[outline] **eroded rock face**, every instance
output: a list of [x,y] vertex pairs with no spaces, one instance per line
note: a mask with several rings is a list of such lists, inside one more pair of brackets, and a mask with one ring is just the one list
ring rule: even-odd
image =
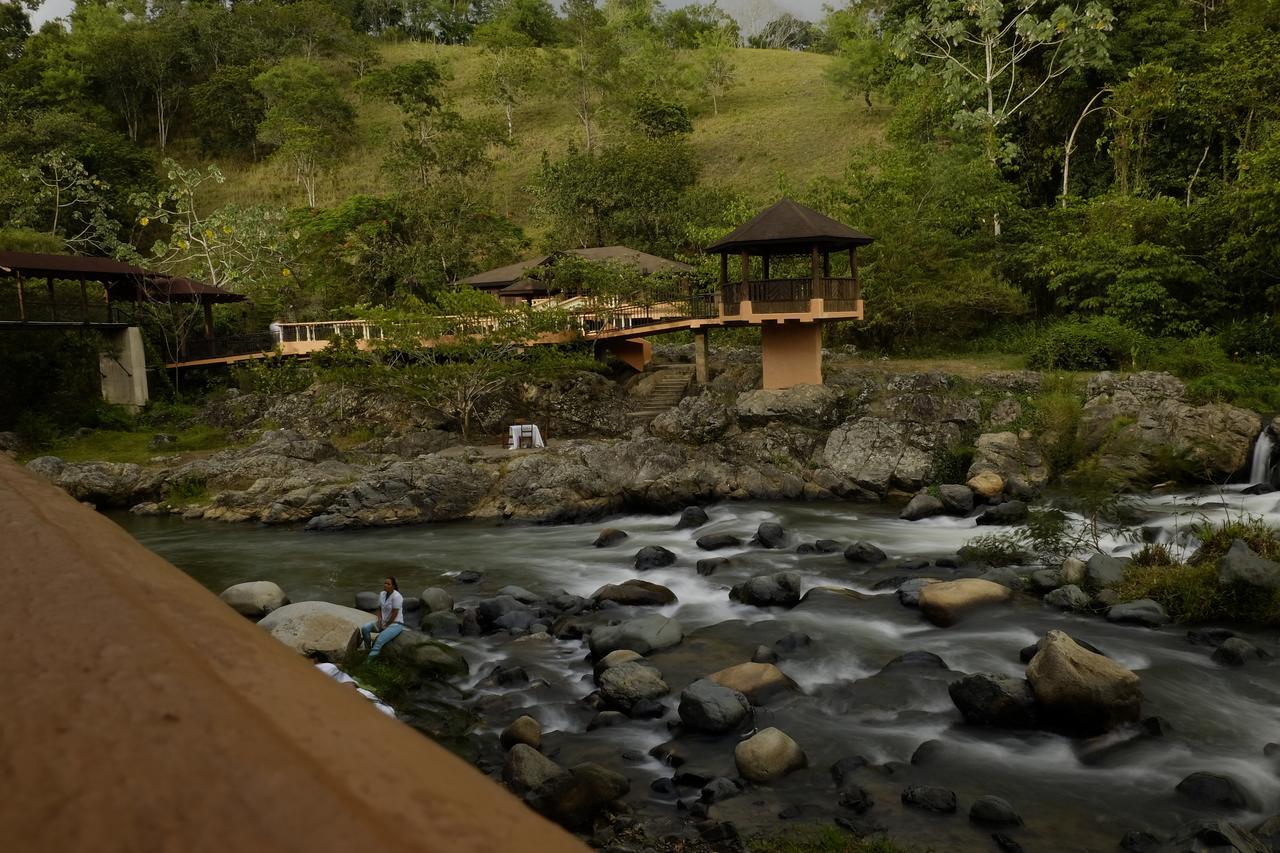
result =
[[1008,602],[1013,592],[1006,587],[991,581],[972,578],[953,581],[941,582],[924,586],[919,590],[919,607],[926,618],[932,623],[941,627],[948,627],[970,612],[978,608]]
[[219,597],[240,614],[253,619],[258,619],[289,603],[288,597],[279,585],[269,581],[252,581],[233,585],[222,592]]
[[853,419],[831,430],[821,455],[828,467],[845,481],[846,487],[859,487],[882,497],[892,488],[908,491],[918,491],[932,475],[936,449],[952,431],[919,424],[894,421],[883,418],[867,416]]
[[984,473],[994,473],[1006,482],[1013,478],[1018,478],[1035,489],[1041,488],[1048,480],[1050,472],[1035,442],[1030,434],[1021,435],[1013,432],[984,433],[976,440],[974,458],[968,471],[970,480]]
[[302,655],[340,664],[356,643],[360,626],[371,621],[369,615],[359,610],[325,602],[310,601],[289,604],[272,611],[257,624],[283,643]]
[[1139,676],[1109,659],[1086,650],[1061,631],[1050,631],[1027,667],[1027,679],[1044,716],[1059,727],[1082,734],[1099,734],[1122,724],[1135,722],[1140,718],[1142,697]]
[[737,422],[733,411],[716,394],[702,394],[684,397],[676,406],[654,418],[649,427],[650,431],[660,437],[688,444],[701,445],[716,441],[737,430]]
[[827,385],[798,385],[784,390],[769,390],[763,389],[747,391],[738,396],[735,408],[737,417],[742,423],[750,425],[761,425],[779,421],[786,421],[810,428],[830,427],[842,419],[842,399],[838,390]]
[[738,744],[734,751],[735,761],[739,772],[744,778],[757,783],[765,783],[781,777],[792,771],[807,766],[807,757],[798,744],[781,730],[771,727],[762,730],[750,738]]

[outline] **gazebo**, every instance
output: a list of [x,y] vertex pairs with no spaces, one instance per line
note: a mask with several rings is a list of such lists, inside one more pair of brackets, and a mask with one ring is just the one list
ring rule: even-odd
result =
[[[720,256],[719,314],[727,323],[761,325],[762,337],[763,388],[770,389],[786,388],[798,384],[821,384],[821,322],[862,318],[856,248],[873,243],[873,238],[786,197],[705,249]],[[808,276],[773,277],[771,267],[780,261],[794,269],[797,258],[808,259]],[[737,276],[730,280],[730,255],[739,256]],[[847,254],[847,265],[840,275],[833,275],[833,255],[839,267]]]

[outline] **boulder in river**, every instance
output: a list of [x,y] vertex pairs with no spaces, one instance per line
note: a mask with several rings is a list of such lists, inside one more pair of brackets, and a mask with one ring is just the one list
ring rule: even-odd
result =
[[945,513],[949,515],[965,516],[974,509],[974,491],[966,485],[958,484],[945,484],[938,487],[939,495]]
[[674,619],[656,614],[625,621],[617,625],[601,626],[594,629],[590,636],[589,644],[593,657],[597,660],[610,652],[621,649],[629,649],[643,655],[678,644],[684,638],[681,624]]
[[1107,610],[1106,617],[1108,621],[1123,624],[1137,624],[1152,628],[1163,626],[1169,622],[1170,618],[1160,604],[1151,599],[1140,599],[1113,605]]
[[636,553],[634,560],[635,568],[640,571],[665,567],[673,564],[677,556],[667,548],[660,546],[645,546]]
[[900,512],[899,518],[908,521],[914,521],[942,514],[945,508],[941,499],[926,492],[922,492],[915,495]]
[[872,565],[882,563],[888,558],[885,552],[873,544],[863,541],[857,541],[848,546],[844,551],[844,557],[851,562]]
[[948,689],[949,695],[967,723],[971,724],[1007,728],[1033,728],[1037,724],[1035,698],[1027,681],[1023,679],[986,673],[976,673],[964,677],[950,684]]
[[786,692],[799,691],[799,686],[776,666],[772,664],[748,662],[729,667],[712,674],[708,678],[717,684],[743,694],[752,705],[762,705],[771,698]]
[[670,690],[659,671],[646,663],[635,661],[631,661],[607,668],[601,675],[599,681],[601,694],[611,706],[629,713],[640,701],[657,699],[668,694]]
[[451,595],[443,589],[438,587],[425,588],[420,597],[423,605],[427,613],[447,612],[453,609],[454,601]]
[[466,675],[469,671],[469,666],[462,654],[452,647],[418,631],[406,628],[384,646],[381,653],[383,659],[407,668],[426,678],[445,678]]
[[731,564],[730,558],[719,558],[709,558],[701,559],[696,562],[695,567],[697,574],[704,576],[708,576],[713,574],[718,570]]
[[675,527],[676,530],[695,528],[708,523],[709,519],[707,513],[700,507],[692,506],[686,508],[682,511],[679,519]]
[[253,619],[258,619],[289,603],[288,597],[278,585],[269,581],[251,581],[233,585],[222,592],[219,597],[240,614]]
[[1230,637],[1219,644],[1212,654],[1211,659],[1215,662],[1225,666],[1242,666],[1251,661],[1261,657],[1265,654],[1254,645],[1239,637]]
[[1005,485],[1004,478],[995,472],[987,470],[979,472],[968,478],[966,485],[975,495],[989,501],[999,497],[1003,493]]
[[539,788],[551,780],[567,773],[565,769],[543,755],[536,749],[526,743],[515,743],[508,752],[501,776],[507,787],[519,796]]
[[1280,563],[1265,559],[1252,551],[1244,541],[1238,539],[1233,541],[1231,547],[1219,562],[1219,582],[1225,585],[1236,584],[1272,591],[1280,589]]
[[733,730],[750,714],[750,704],[742,693],[722,686],[708,679],[698,679],[681,692],[678,712],[686,727],[694,731],[721,733]]
[[630,781],[623,775],[597,764],[589,762],[573,766],[567,773],[549,778],[526,796],[526,802],[538,812],[567,828],[577,830],[587,829],[606,806],[626,795],[630,788]]
[[904,805],[910,806],[939,813],[955,813],[957,806],[957,801],[955,792],[942,787],[923,785],[911,785],[902,790],[901,799]]
[[617,544],[626,539],[628,535],[625,531],[615,528],[609,527],[601,530],[592,544],[596,548],[610,547]]
[[960,580],[941,582],[924,586],[919,590],[919,607],[926,618],[935,625],[948,628],[966,614],[980,607],[1006,602],[1012,597],[1012,590],[991,581],[970,578]]
[[503,748],[509,750],[518,744],[524,744],[536,750],[540,748],[542,735],[542,729],[537,720],[527,715],[522,715],[506,727],[500,736],[500,743]]
[[1059,727],[1080,734],[1099,734],[1122,724],[1138,721],[1141,715],[1141,688],[1138,676],[1108,658],[1089,652],[1064,633],[1056,630],[1048,633],[1027,669],[1027,677],[1043,715]]
[[608,669],[614,666],[633,661],[644,660],[643,655],[628,649],[619,649],[605,655],[596,662],[593,669],[593,677],[598,683],[602,674]]
[[907,579],[897,586],[896,593],[900,604],[907,607],[919,607],[920,591],[926,586],[941,582],[937,579],[925,577]]
[[1232,810],[1258,808],[1259,800],[1237,780],[1229,775],[1211,772],[1201,771],[1187,775],[1174,789],[1182,796],[1199,805]]
[[1025,522],[1028,517],[1029,509],[1025,502],[1018,500],[1010,500],[990,507],[977,517],[976,524],[982,526],[1019,524]]
[[781,777],[792,771],[806,766],[807,758],[804,752],[794,740],[779,729],[770,726],[738,744],[734,753],[735,761],[738,771],[744,778],[757,783],[765,783]]
[[777,606],[782,607],[793,607],[800,602],[800,575],[794,572],[786,572],[768,575],[758,575],[741,584],[735,585],[730,592],[730,598],[743,603],[761,607]]
[[1153,853],[1188,853],[1204,851],[1227,853],[1271,853],[1278,848],[1260,835],[1261,826],[1250,832],[1235,824],[1222,820],[1201,820],[1182,826],[1172,840],[1152,848]]
[[1092,605],[1092,600],[1086,592],[1075,584],[1069,584],[1053,590],[1046,594],[1041,601],[1043,605],[1063,610],[1079,611],[1088,609]]
[[603,586],[592,594],[591,598],[598,602],[609,601],[622,605],[637,606],[660,606],[677,602],[677,596],[665,586],[641,580],[629,580],[619,584],[610,584]]
[[756,533],[750,543],[768,549],[777,549],[785,546],[787,536],[785,530],[781,525],[774,522],[764,522],[759,525]]
[[309,601],[288,604],[273,611],[258,622],[259,626],[301,655],[341,664],[350,650],[354,649],[358,641],[360,627],[371,621],[368,614],[356,609],[326,602]]
[[381,605],[379,592],[373,591],[360,591],[355,594],[354,599],[354,604],[356,608],[367,612],[373,612],[379,610]]
[[1085,563],[1085,580],[1090,589],[1099,590],[1117,586],[1123,581],[1125,569],[1128,563],[1128,559],[1122,559],[1099,553],[1093,553]]
[[729,533],[711,533],[702,536],[697,539],[695,543],[699,549],[711,551],[734,547],[738,547],[742,545],[742,540],[738,537]]
[[1020,825],[1024,821],[1008,801],[993,795],[985,795],[975,800],[970,807],[969,816],[970,820],[979,823],[995,825]]

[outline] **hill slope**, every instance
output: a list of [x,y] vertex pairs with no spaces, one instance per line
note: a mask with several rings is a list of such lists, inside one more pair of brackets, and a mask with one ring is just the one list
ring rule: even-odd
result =
[[[817,54],[772,50],[738,49],[736,55],[739,84],[721,102],[719,115],[713,115],[709,101],[695,104],[693,144],[703,163],[703,180],[739,190],[753,200],[765,201],[777,197],[779,185],[801,186],[818,175],[839,175],[854,150],[881,135],[887,110],[866,111],[861,104],[847,101],[822,75],[830,57]],[[543,82],[540,93],[515,111],[515,146],[498,153],[495,179],[496,201],[517,223],[528,224],[529,197],[524,190],[545,152],[555,159],[573,142],[581,144],[582,129],[567,101],[545,93],[552,86]],[[358,115],[353,143],[333,176],[321,185],[319,203],[327,206],[355,194],[391,192],[394,179],[382,169],[388,146],[400,131],[399,111],[386,103],[352,94]],[[474,48],[412,43],[383,46],[385,67],[427,57],[443,61],[453,74],[449,87],[460,111],[468,115],[490,110],[475,95],[475,83],[481,71],[481,54]],[[227,178],[214,202],[300,204],[302,192],[278,166],[265,163],[220,163]]]

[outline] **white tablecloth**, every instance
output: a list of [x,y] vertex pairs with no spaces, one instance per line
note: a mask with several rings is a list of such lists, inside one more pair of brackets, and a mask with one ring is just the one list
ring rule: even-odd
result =
[[[517,424],[509,426],[509,440],[508,449],[518,449],[521,431],[523,427]],[[545,445],[538,426],[532,424],[533,447],[538,448],[544,448]]]

